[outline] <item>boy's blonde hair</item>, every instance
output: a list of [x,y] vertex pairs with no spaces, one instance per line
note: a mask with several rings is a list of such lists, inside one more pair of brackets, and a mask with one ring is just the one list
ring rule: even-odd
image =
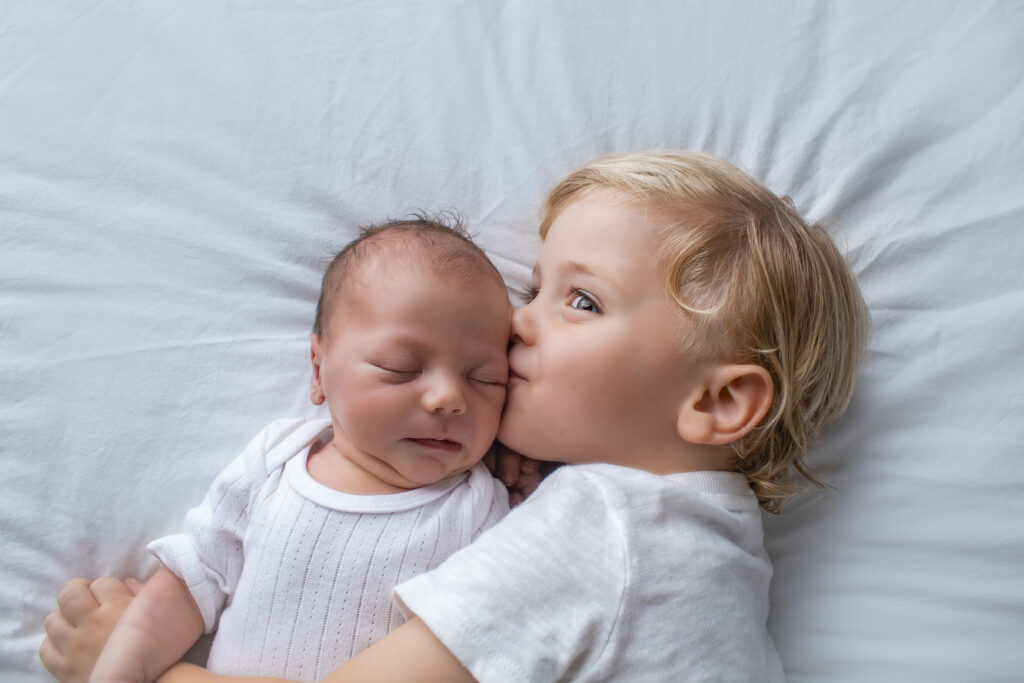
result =
[[782,501],[796,491],[793,470],[819,486],[801,458],[822,429],[844,411],[850,401],[869,326],[867,309],[851,269],[823,227],[802,220],[789,197],[779,197],[733,165],[705,153],[682,150],[608,156],[596,160],[573,172],[555,187],[546,200],[540,231],[542,239],[564,207],[590,192],[613,191],[636,203],[667,213],[675,220],[665,227],[661,258],[669,293],[694,325],[695,332],[683,341],[688,351],[725,362],[752,363],[765,367],[773,380],[774,395],[768,415],[748,434],[734,445],[738,470],[745,474],[765,510],[777,512]]

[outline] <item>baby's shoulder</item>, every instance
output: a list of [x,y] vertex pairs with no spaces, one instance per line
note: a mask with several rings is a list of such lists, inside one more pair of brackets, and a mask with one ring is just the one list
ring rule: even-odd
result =
[[303,452],[316,442],[330,439],[331,420],[325,418],[285,418],[272,421],[251,439],[240,456],[251,476],[257,480],[281,468],[296,455]]

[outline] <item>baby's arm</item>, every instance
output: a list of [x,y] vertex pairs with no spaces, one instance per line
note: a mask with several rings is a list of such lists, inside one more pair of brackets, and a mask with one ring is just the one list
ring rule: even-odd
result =
[[124,612],[97,661],[90,680],[96,683],[151,682],[181,658],[202,634],[204,625],[200,611],[183,581],[167,568],[162,569],[149,581]]

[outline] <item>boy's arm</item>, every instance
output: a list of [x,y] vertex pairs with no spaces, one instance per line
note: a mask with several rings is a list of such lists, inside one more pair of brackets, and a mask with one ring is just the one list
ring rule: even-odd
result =
[[200,611],[183,581],[167,568],[161,568],[130,604],[118,622],[97,661],[90,680],[96,683],[151,682],[181,658],[202,634],[204,626]]
[[342,683],[368,681],[395,682],[416,681],[420,683],[475,683],[476,679],[472,675],[435,635],[420,618],[414,617],[355,657],[324,679],[324,683]]
[[57,597],[58,608],[47,616],[44,623],[46,637],[40,647],[39,656],[45,668],[61,683],[86,683],[107,640],[132,598],[140,592],[143,584],[133,579],[127,579],[124,583],[112,577],[105,577],[90,581],[80,578],[70,581],[63,586]]
[[[333,672],[322,683],[340,683],[373,681],[377,683],[406,683],[413,680],[419,683],[475,683],[476,679],[434,635],[421,619],[415,617]],[[216,675],[194,666],[183,664],[174,667],[159,679],[159,683],[256,683],[281,682],[283,679],[261,678],[236,678]]]

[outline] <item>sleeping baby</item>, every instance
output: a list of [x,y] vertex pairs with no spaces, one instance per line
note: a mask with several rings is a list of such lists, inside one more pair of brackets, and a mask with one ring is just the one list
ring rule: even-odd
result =
[[508,493],[480,461],[494,441],[505,396],[511,307],[501,275],[460,227],[421,217],[368,228],[333,259],[324,276],[311,343],[313,403],[328,406],[330,419],[277,421],[267,426],[217,477],[201,505],[188,512],[183,533],[154,541],[149,547],[163,565],[126,610],[97,662],[92,677],[104,680],[153,680],[182,656],[204,632],[216,631],[207,667],[219,673],[317,680],[404,622],[391,597],[395,585],[438,565],[508,512]]

